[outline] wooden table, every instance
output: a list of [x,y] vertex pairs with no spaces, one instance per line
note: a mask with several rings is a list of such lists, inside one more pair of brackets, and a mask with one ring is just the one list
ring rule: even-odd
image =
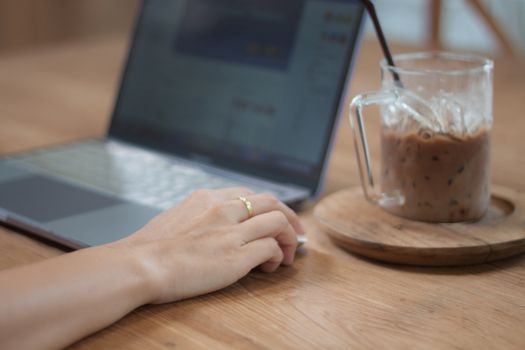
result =
[[[340,250],[315,226],[309,207],[301,214],[311,239],[306,252],[299,256],[294,266],[269,275],[254,273],[224,291],[169,305],[143,307],[112,326],[76,344],[76,348],[170,349],[175,348],[209,349],[244,348],[273,349],[300,348],[337,349],[416,348],[484,348],[525,349],[525,256],[501,262],[463,268],[419,268],[388,265],[362,259]],[[79,138],[104,135],[126,48],[123,37],[110,37],[101,40],[8,56],[0,57],[0,153],[7,153]],[[525,62],[499,60],[496,64],[495,89],[495,124],[493,136],[494,182],[525,191],[525,117]],[[62,250],[0,226],[0,268],[8,268],[62,254]],[[340,128],[327,182],[327,193],[357,184],[358,180],[348,126],[345,119]],[[365,43],[357,67],[351,95],[378,87],[380,53],[375,43]],[[369,133],[378,127],[372,123]]]

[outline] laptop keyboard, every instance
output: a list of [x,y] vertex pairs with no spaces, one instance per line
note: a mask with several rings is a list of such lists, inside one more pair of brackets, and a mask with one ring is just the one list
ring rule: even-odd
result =
[[269,191],[265,189],[209,173],[197,167],[181,162],[172,161],[148,152],[114,144],[94,141],[33,152],[13,160],[53,175],[68,179],[123,198],[162,209],[166,209],[181,201],[194,190],[201,188],[213,189],[240,186],[246,186],[257,192]]

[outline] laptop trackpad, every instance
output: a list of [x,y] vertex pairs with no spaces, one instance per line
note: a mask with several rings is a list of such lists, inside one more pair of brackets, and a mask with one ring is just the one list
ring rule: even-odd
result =
[[73,185],[40,175],[30,175],[4,182],[0,182],[0,207],[17,214],[28,218],[37,222],[45,223],[59,219],[95,210],[117,205],[124,202],[117,199],[101,194]]

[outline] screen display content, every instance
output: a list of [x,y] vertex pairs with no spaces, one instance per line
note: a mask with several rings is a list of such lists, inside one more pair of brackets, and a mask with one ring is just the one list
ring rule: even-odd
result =
[[324,0],[145,0],[109,135],[187,157],[199,157],[205,161],[283,182],[296,182],[308,187],[318,180],[359,29],[363,10],[358,1]]

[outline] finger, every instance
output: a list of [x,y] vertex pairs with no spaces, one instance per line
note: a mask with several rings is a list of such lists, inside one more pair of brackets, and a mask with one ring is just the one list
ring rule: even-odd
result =
[[[273,211],[280,211],[285,215],[297,234],[305,234],[305,232],[296,213],[274,196],[267,194],[256,194],[247,196],[246,199],[252,204],[253,216],[255,216]],[[235,213],[239,222],[249,219],[249,213],[244,202],[237,199],[225,204],[232,207],[232,213]]]
[[262,214],[252,218],[240,224],[239,229],[239,239],[243,242],[250,242],[264,238],[274,238],[278,243],[284,255],[283,262],[287,265],[291,265],[294,259],[295,253],[298,243],[296,234],[294,230],[283,213],[279,211],[273,211],[268,213]]
[[227,188],[215,190],[213,190],[213,192],[216,198],[222,201],[234,200],[240,196],[241,196],[245,197],[253,194],[254,192],[250,189],[246,187],[230,187],[232,188]]
[[243,251],[252,268],[259,266],[265,272],[274,272],[279,267],[283,260],[284,255],[277,241],[272,238],[269,237],[250,242],[243,246]]

